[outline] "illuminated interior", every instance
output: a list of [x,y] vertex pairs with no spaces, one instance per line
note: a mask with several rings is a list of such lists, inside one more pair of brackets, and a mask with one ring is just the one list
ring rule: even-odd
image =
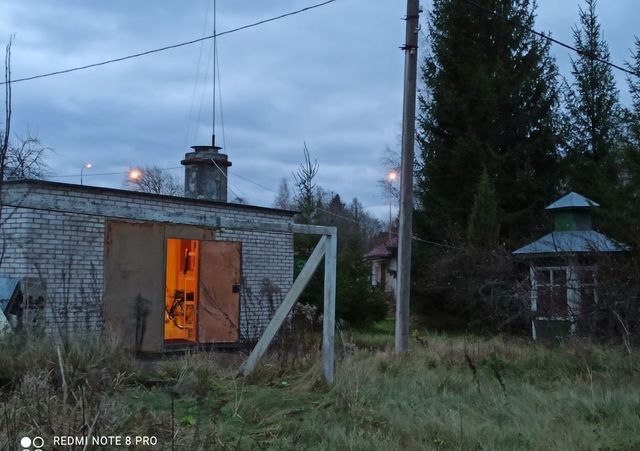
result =
[[165,319],[164,336],[165,340],[171,340],[196,342],[196,334],[198,294],[198,279],[199,245],[198,240],[172,239],[167,239],[165,306]]

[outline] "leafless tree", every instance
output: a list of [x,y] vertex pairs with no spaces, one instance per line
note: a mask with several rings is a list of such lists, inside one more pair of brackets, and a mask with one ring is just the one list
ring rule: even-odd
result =
[[[390,196],[394,199],[399,199],[399,187],[401,159],[400,151],[387,147],[382,158],[381,157],[380,162],[385,171],[385,175],[377,181],[378,185],[386,198]],[[388,176],[391,174],[395,174],[393,180]]]
[[[142,192],[169,195],[181,195],[184,191],[179,179],[167,171],[154,165],[137,168],[131,168],[128,175],[123,182],[124,186],[132,190]],[[131,174],[136,174],[135,178]]]
[[39,139],[28,134],[26,137],[18,137],[17,143],[13,144],[9,143],[5,156],[4,175],[4,180],[27,179],[37,179],[42,178],[48,174],[50,170],[49,166],[44,162],[44,155],[52,149],[42,145]]
[[273,206],[277,208],[284,209],[293,209],[293,195],[289,186],[287,179],[283,176],[279,185],[278,190]]

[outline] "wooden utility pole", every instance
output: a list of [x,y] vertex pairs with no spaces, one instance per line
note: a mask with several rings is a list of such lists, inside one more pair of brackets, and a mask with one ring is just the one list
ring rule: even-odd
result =
[[415,121],[418,35],[420,6],[418,0],[407,0],[406,33],[406,44],[402,47],[405,52],[402,145],[400,192],[398,259],[396,298],[395,354],[403,354],[408,351],[410,290],[411,252],[412,239],[413,179]]

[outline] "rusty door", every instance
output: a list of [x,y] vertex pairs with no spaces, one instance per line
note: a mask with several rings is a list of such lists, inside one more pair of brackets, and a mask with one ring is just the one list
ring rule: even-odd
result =
[[164,305],[164,225],[154,223],[139,223],[115,221],[107,221],[105,271],[105,327],[123,339],[126,346],[140,351],[159,352],[163,349]]
[[241,247],[240,242],[202,241],[200,249],[200,271],[198,317],[198,342],[203,343],[230,343],[237,342],[239,338],[240,316],[240,295]]

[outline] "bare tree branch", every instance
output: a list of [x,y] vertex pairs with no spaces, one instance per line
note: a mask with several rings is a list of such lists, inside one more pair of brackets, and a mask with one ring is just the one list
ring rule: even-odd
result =
[[139,168],[131,168],[130,173],[137,170],[138,176],[135,178],[128,177],[123,181],[124,186],[132,190],[142,192],[175,196],[183,194],[183,188],[178,178],[160,167],[152,165]]
[[38,179],[43,178],[50,172],[50,168],[44,161],[44,157],[46,153],[51,151],[51,149],[42,145],[39,139],[32,136],[28,133],[26,137],[17,137],[17,143],[13,145],[9,143],[7,151],[5,155],[4,176],[4,180],[27,179]]

